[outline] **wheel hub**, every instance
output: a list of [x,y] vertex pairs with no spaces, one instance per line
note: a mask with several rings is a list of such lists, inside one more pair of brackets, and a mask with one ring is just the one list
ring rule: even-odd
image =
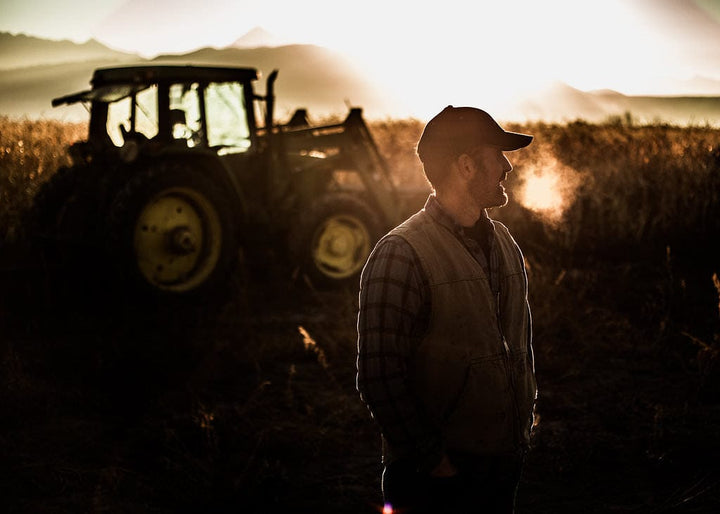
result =
[[351,234],[346,233],[346,231],[336,231],[328,236],[329,239],[328,244],[328,251],[333,255],[339,257],[348,253],[352,244],[352,239]]
[[348,215],[335,215],[327,220],[318,230],[313,252],[313,257],[317,267],[326,275],[337,279],[349,277],[361,269],[370,250],[370,236],[366,227],[358,218]]
[[147,281],[158,288],[176,291],[190,290],[200,284],[212,273],[220,256],[222,241],[222,229],[218,214],[214,207],[202,194],[192,188],[174,187],[160,192],[145,205],[136,221],[134,239],[135,255],[138,267]]
[[187,255],[195,252],[198,246],[197,244],[196,237],[188,226],[178,226],[168,232],[168,249],[171,253],[175,253],[179,255]]

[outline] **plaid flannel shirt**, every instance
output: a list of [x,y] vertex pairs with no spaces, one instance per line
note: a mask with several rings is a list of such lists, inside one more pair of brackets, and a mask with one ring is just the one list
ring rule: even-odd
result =
[[[413,459],[420,468],[431,469],[441,460],[443,450],[438,427],[433,426],[426,417],[408,385],[407,367],[414,352],[427,330],[432,306],[428,281],[420,262],[412,247],[400,236],[391,235],[383,239],[377,246],[362,272],[359,297],[358,333],[357,388],[378,424],[385,439],[397,453]],[[490,280],[491,288],[496,296],[499,289],[499,258],[494,246],[494,227],[485,212],[473,228],[466,229],[457,224],[442,207],[435,196],[431,194],[424,208],[433,219],[452,231],[480,265]]]

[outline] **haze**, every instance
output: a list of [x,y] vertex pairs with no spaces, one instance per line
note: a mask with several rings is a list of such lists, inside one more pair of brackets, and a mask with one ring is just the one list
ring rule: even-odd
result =
[[626,94],[720,94],[720,59],[720,0],[610,0],[586,2],[567,0],[513,0],[502,2],[470,2],[450,0],[423,6],[409,1],[368,0],[350,3],[329,0],[285,1],[261,1],[207,0],[201,4],[175,0],[161,0],[150,3],[143,0],[77,0],[61,3],[44,0],[31,3],[14,0],[4,2],[0,30],[81,42],[91,37],[116,49],[135,52],[147,57],[163,53],[180,53],[205,46],[226,46],[254,27],[259,25],[286,43],[312,43],[347,54],[400,101],[423,107],[414,113],[421,116],[449,104],[477,104],[480,97],[488,110],[559,80],[581,90],[613,89]]

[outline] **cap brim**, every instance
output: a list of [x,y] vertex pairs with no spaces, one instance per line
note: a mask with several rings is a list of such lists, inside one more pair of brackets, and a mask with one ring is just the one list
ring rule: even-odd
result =
[[499,143],[500,148],[505,151],[511,151],[526,147],[532,142],[533,136],[525,134],[512,132],[504,132]]

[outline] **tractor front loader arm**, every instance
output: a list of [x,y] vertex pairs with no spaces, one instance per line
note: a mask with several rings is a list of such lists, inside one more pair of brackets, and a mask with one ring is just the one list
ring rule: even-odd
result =
[[343,123],[307,127],[300,124],[290,123],[278,128],[282,139],[283,152],[292,153],[308,154],[318,152],[327,154],[328,164],[331,160],[343,163],[345,167],[355,170],[367,192],[368,198],[377,209],[388,228],[402,222],[403,209],[386,162],[379,150],[371,134],[359,108],[352,108]]

